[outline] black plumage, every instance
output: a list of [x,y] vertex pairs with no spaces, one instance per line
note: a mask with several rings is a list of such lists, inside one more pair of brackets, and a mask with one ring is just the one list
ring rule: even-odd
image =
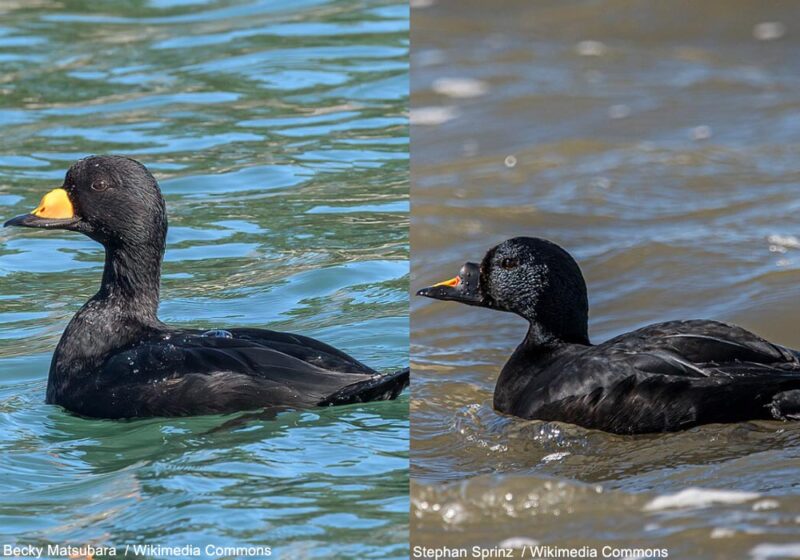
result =
[[659,323],[626,333],[594,346],[588,338],[588,302],[585,282],[577,263],[564,249],[544,239],[520,237],[505,241],[488,252],[479,266],[468,262],[456,278],[419,291],[418,295],[516,313],[529,321],[529,332],[500,372],[494,394],[494,408],[500,412],[528,419],[560,421],[621,434],[675,431],[706,423],[726,423],[757,419],[800,419],[800,353],[771,343],[739,327],[717,321],[695,320]]
[[67,172],[63,186],[47,195],[35,212],[9,220],[6,225],[68,230],[83,233],[103,245],[107,255],[100,289],[70,321],[55,351],[49,374],[46,401],[84,416],[108,418],[197,415],[263,408],[302,408],[396,398],[408,384],[408,368],[384,376],[337,349],[309,337],[261,329],[243,328],[214,331],[175,329],[157,319],[161,265],[165,248],[167,225],[165,203],[156,180],[140,162],[120,156],[94,156],[76,162]]

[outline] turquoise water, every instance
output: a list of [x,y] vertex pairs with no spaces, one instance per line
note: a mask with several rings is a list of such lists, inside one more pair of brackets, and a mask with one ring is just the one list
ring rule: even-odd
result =
[[[171,223],[163,277],[161,318],[169,323],[204,328],[262,326],[307,334],[336,345],[376,368],[390,370],[407,365],[408,197],[408,7],[399,2],[213,1],[47,2],[0,2],[0,216],[6,218],[31,209],[43,193],[60,183],[70,162],[92,153],[123,153],[141,160],[155,172],[166,197]],[[408,400],[283,414],[273,421],[258,419],[222,427],[229,417],[114,422],[80,419],[42,402],[51,352],[70,317],[98,287],[102,264],[101,247],[73,233],[1,230],[0,257],[0,542],[46,544],[267,545],[277,558],[400,558],[408,556]]]

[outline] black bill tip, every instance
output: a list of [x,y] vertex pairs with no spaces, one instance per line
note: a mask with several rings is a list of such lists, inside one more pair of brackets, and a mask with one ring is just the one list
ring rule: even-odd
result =
[[79,220],[75,218],[60,219],[46,218],[39,217],[33,214],[23,214],[6,221],[2,227],[25,227],[32,228],[55,229],[62,228],[67,229],[76,224]]

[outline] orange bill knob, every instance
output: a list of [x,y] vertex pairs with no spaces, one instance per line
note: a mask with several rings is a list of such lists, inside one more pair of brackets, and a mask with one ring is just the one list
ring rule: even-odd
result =
[[481,290],[480,283],[480,265],[468,262],[463,265],[457,276],[453,278],[422,289],[417,292],[418,296],[447,301],[456,301],[467,304],[485,307],[489,305]]
[[433,285],[432,287],[446,286],[451,287],[456,287],[460,284],[461,280],[460,276],[457,276],[453,278]]

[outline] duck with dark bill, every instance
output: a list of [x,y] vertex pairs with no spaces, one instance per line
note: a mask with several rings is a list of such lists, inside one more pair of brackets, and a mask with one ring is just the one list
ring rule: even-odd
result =
[[709,320],[689,320],[658,323],[616,337],[599,344],[591,345],[588,334],[588,302],[586,285],[578,264],[563,248],[542,238],[517,237],[503,242],[488,251],[480,264],[466,263],[456,278],[420,290],[417,295],[514,313],[529,321],[529,332],[502,369],[494,391],[494,409],[521,418],[565,422],[621,434],[675,431],[702,424],[738,422],[753,419],[800,420],[800,352],[771,343],[735,325]]

